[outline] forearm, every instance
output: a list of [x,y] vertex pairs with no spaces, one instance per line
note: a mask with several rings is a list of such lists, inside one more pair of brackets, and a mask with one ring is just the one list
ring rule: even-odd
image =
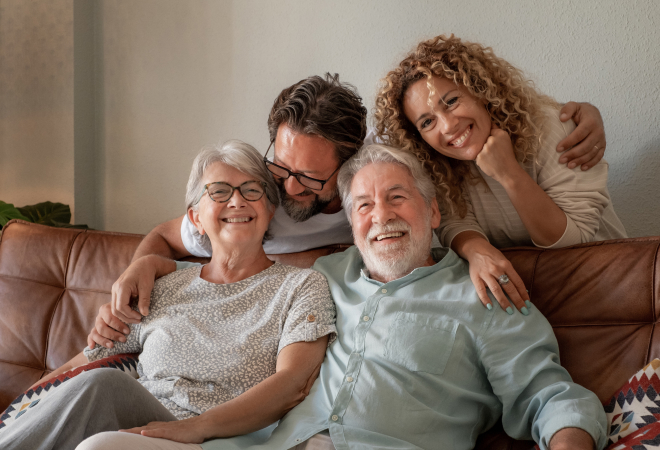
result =
[[183,244],[180,233],[181,223],[184,217],[181,217],[159,225],[146,235],[136,250],[133,256],[132,262],[146,255],[158,255],[172,260],[181,258],[187,256],[191,256]]
[[304,400],[308,392],[308,388],[316,378],[321,363],[308,380],[296,379],[295,371],[284,371],[278,372],[236,398],[206,412],[198,417],[200,430],[205,440],[213,438],[220,438],[246,434],[263,428],[273,423],[282,417],[290,410]]
[[534,243],[540,246],[550,246],[558,241],[566,231],[567,219],[565,214],[543,190],[527,173],[521,169],[499,181],[500,181]]
[[83,351],[75,356],[70,360],[52,372],[46,375],[29,387],[32,388],[52,378],[54,378],[66,372],[82,365],[86,364],[88,361]]

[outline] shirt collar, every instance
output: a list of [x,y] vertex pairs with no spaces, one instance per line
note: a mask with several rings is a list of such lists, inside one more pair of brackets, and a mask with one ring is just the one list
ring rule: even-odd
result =
[[441,247],[431,249],[431,256],[436,263],[434,265],[419,267],[415,269],[407,275],[401,278],[385,283],[369,278],[369,273],[365,266],[361,256],[358,251],[359,266],[361,266],[360,273],[361,278],[370,283],[378,286],[389,285],[393,287],[401,287],[438,271],[455,261],[458,257],[454,252],[447,248]]

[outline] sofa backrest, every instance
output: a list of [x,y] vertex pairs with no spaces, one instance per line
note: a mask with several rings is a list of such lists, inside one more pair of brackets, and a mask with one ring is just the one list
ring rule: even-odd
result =
[[[653,358],[660,358],[660,336],[656,330],[660,313],[660,236],[593,243],[555,250],[517,248],[504,250],[530,291],[532,302],[546,315],[553,326],[559,342],[561,361],[577,382],[593,390],[603,402],[635,372]],[[142,239],[141,235],[48,227],[20,221],[11,221],[3,230],[0,242],[0,412],[16,396],[44,375],[58,367],[83,349],[100,305],[109,301],[112,284],[129,264],[133,254]],[[277,256],[280,261],[301,266],[308,265],[318,256],[342,250],[340,245],[308,253]]]

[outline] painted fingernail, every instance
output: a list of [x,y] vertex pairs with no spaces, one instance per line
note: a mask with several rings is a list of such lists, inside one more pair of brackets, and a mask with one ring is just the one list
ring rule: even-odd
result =
[[526,307],[522,307],[520,311],[524,316],[528,316],[529,314],[529,312],[527,308]]
[[532,308],[532,304],[530,300],[525,300],[525,302],[523,303],[525,303],[527,308],[530,309]]
[[489,304],[486,304],[487,309],[490,311],[492,311],[493,307],[491,303],[487,303]]
[[513,308],[510,306],[506,308],[506,312],[510,315],[513,315]]

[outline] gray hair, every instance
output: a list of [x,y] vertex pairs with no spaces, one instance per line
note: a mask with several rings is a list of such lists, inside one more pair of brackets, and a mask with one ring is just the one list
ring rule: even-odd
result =
[[414,180],[415,186],[427,205],[430,205],[436,194],[435,187],[431,178],[424,168],[421,162],[412,153],[396,148],[381,144],[371,144],[360,149],[357,154],[348,160],[341,168],[338,175],[338,187],[342,201],[343,206],[350,224],[353,199],[350,190],[355,175],[363,168],[370,164],[377,163],[392,163],[400,165],[406,168],[409,172]]
[[[262,155],[252,146],[240,140],[230,140],[219,146],[207,146],[203,148],[194,160],[187,185],[186,196],[186,210],[191,209],[197,212],[199,204],[198,200],[203,189],[203,176],[208,167],[218,162],[226,164],[252,177],[256,180],[265,183],[265,194],[270,210],[274,211],[279,205],[278,189],[270,173],[264,164]],[[199,234],[195,228],[194,237],[199,239]],[[208,240],[208,236],[204,235],[200,238]]]

